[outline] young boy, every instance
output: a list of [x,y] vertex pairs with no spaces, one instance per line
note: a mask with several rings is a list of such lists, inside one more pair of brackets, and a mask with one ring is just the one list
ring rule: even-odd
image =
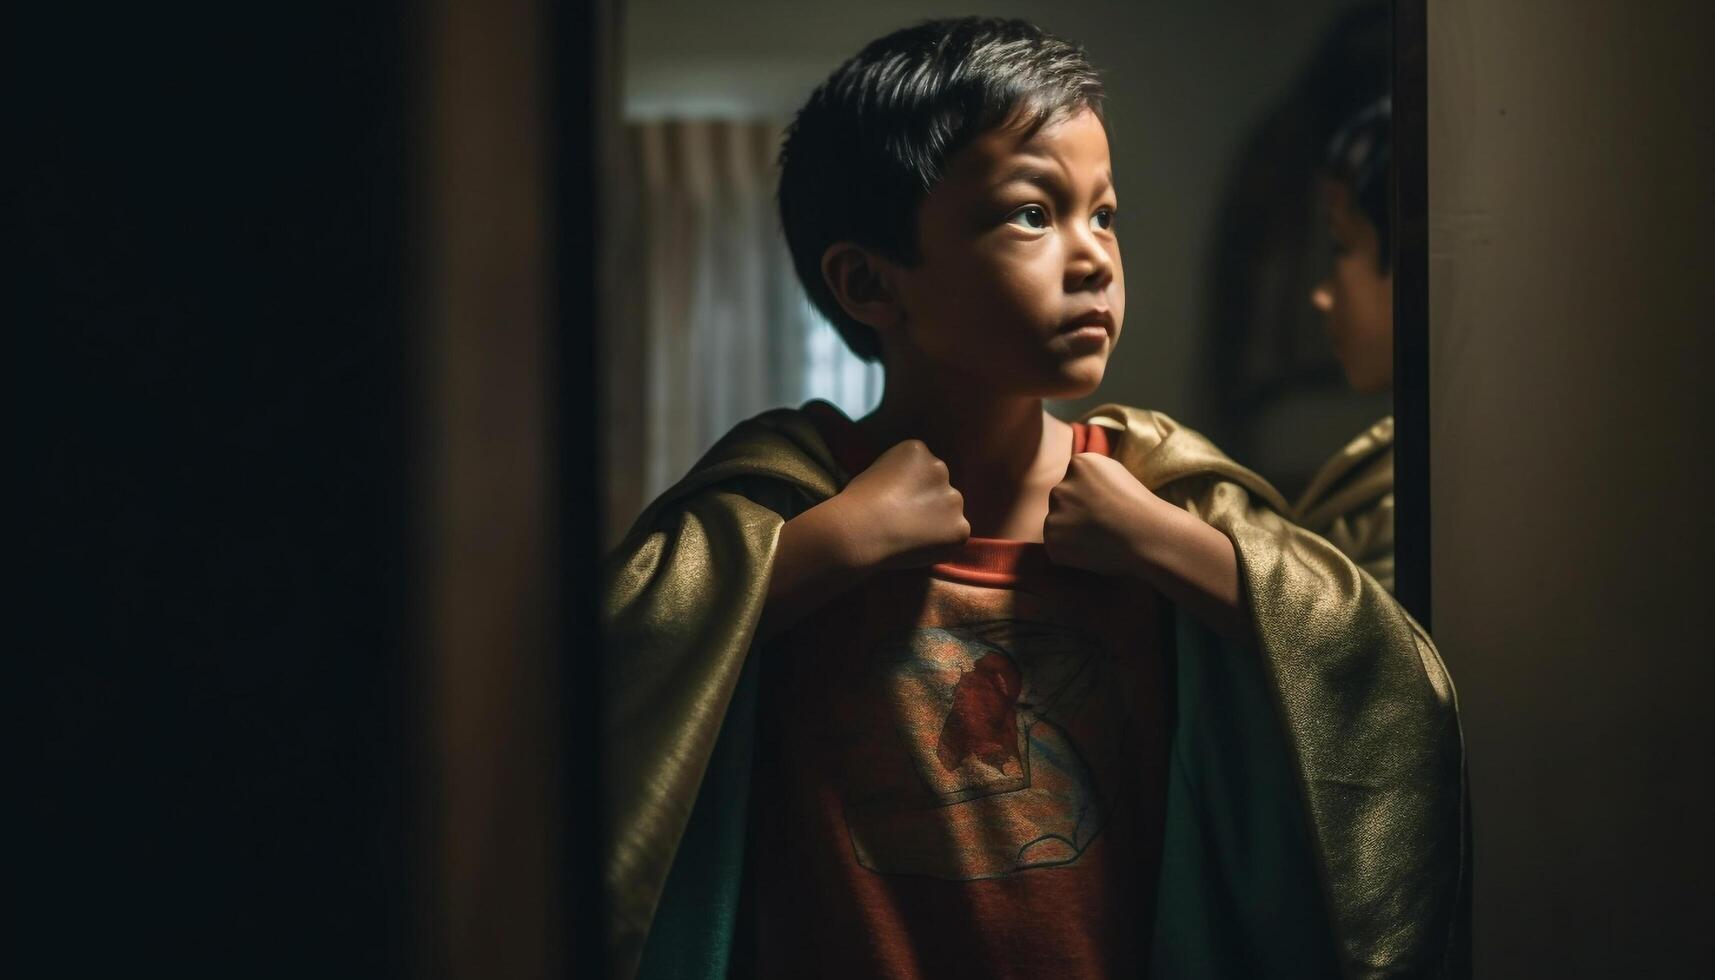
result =
[[887,389],[877,411],[855,422],[824,403],[766,413],[736,428],[640,517],[609,566],[605,676],[606,879],[613,964],[619,976],[1377,976],[1457,973],[1462,934],[1463,756],[1451,684],[1432,644],[1379,586],[1327,542],[1283,520],[1274,490],[1162,414],[1111,404],[1070,425],[1043,412],[1042,401],[1092,392],[1121,330],[1125,299],[1100,83],[1078,49],[1018,21],[967,19],[926,23],[874,41],[810,96],[783,147],[780,206],[788,242],[807,290],[856,352],[884,363]]
[[[1360,393],[1391,391],[1393,379],[1393,296],[1388,234],[1391,160],[1391,98],[1382,96],[1346,120],[1329,143],[1322,189],[1334,251],[1330,272],[1312,291],[1311,302],[1324,315],[1328,332],[1350,385]],[[1359,434],[1323,465],[1294,506],[1293,519],[1331,541],[1392,593],[1395,585],[1393,419],[1390,414]]]

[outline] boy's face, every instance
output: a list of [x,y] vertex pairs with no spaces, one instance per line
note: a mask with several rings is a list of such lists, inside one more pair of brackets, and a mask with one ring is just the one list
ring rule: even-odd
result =
[[1105,129],[1093,112],[1085,111],[1025,136],[1014,127],[1004,127],[983,134],[949,159],[945,177],[925,198],[918,215],[919,262],[908,268],[895,267],[891,277],[904,317],[887,338],[890,373],[901,356],[943,375],[966,375],[1000,393],[1069,399],[1089,393],[1098,386],[1123,322],[1125,296],[1120,253],[1112,217],[1117,206]]
[[1329,275],[1312,289],[1312,304],[1323,313],[1332,345],[1352,387],[1359,392],[1372,393],[1390,390],[1393,379],[1393,324],[1391,272],[1381,271],[1379,230],[1353,203],[1348,185],[1330,179],[1323,184],[1323,196],[1334,246],[1334,257]]

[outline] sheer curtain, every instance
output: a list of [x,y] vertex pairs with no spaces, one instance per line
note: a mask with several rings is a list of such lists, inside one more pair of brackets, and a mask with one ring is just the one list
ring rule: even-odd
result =
[[881,369],[858,360],[809,302],[795,276],[777,220],[775,159],[782,129],[777,124],[719,120],[663,120],[627,125],[627,165],[619,176],[625,198],[608,203],[612,271],[625,295],[607,318],[605,337],[608,354],[608,541],[622,534],[644,504],[678,479],[722,435],[739,421],[768,409],[823,397],[854,416],[868,412],[881,397]]

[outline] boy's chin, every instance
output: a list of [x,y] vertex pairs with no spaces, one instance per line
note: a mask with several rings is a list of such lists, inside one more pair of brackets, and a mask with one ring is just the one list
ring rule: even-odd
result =
[[[1044,398],[1059,400],[1073,400],[1085,397],[1093,393],[1098,389],[1105,374],[1106,362],[1104,358],[1093,364],[1085,363],[1068,364],[1052,386],[1053,390],[1044,394]],[[1082,359],[1086,361],[1095,359]]]

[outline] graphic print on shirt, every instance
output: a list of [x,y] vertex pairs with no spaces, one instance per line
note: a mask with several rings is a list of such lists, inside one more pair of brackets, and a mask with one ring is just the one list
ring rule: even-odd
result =
[[1118,759],[1089,757],[1090,746],[1117,746],[1126,715],[1117,685],[1105,680],[1103,652],[1094,639],[1058,624],[1010,619],[941,627],[920,627],[878,651],[872,682],[871,713],[849,736],[878,747],[848,783],[845,814],[854,853],[860,865],[882,874],[922,875],[951,880],[989,878],[1075,862],[1100,831],[1113,808]]

